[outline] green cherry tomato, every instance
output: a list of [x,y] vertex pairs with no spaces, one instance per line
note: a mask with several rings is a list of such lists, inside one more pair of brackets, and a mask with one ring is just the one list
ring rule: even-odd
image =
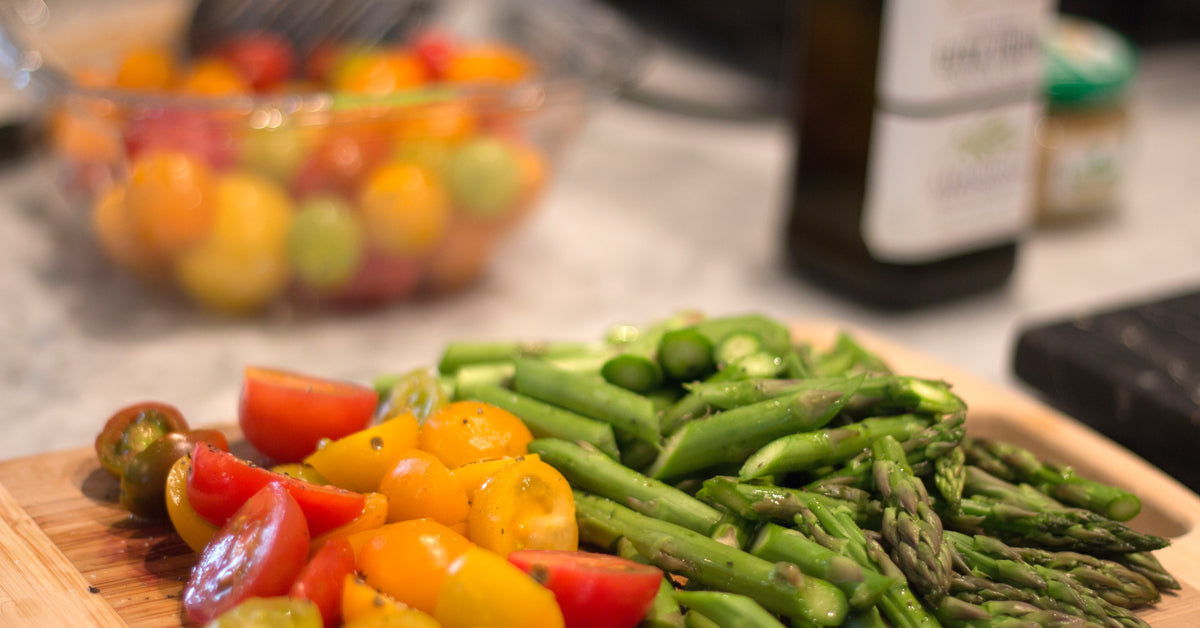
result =
[[323,624],[322,617],[317,606],[311,600],[282,596],[247,599],[206,624],[204,628],[321,628]]
[[464,210],[479,216],[487,217],[500,215],[512,206],[521,191],[521,169],[517,153],[505,141],[492,137],[483,137],[466,142],[454,151],[446,165],[446,176],[448,188],[455,203]]
[[288,257],[297,275],[307,284],[319,290],[326,290],[341,287],[350,280],[361,265],[364,253],[364,232],[360,221],[348,204],[334,197],[323,196],[310,198],[302,203],[294,217],[287,236],[287,249]]
[[158,402],[141,402],[120,409],[108,419],[103,429],[96,439],[94,445],[100,464],[115,477],[120,478],[132,458],[151,444],[166,434],[173,432],[184,432],[188,430],[188,423],[179,410],[173,406]]
[[450,402],[449,395],[435,375],[428,369],[418,368],[385,381],[376,382],[376,387],[380,392],[381,402],[376,410],[376,416],[381,420],[386,420],[401,414],[410,412],[422,423],[432,414]]
[[166,491],[167,478],[174,463],[191,452],[197,442],[206,442],[228,451],[228,440],[221,431],[205,429],[186,432],[171,432],[160,437],[130,459],[121,478],[119,500],[121,505],[132,514],[143,519],[159,519],[167,516]]

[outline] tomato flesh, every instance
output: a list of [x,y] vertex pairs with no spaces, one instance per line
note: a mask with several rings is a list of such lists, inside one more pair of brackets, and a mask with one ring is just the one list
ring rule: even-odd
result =
[[519,550],[508,554],[508,560],[552,591],[563,613],[566,628],[632,628],[641,621],[659,589],[663,574],[659,569],[612,555],[579,551],[541,550]]
[[140,402],[121,408],[109,418],[94,444],[98,459],[102,466],[115,477],[120,478],[132,458],[167,433],[188,431],[188,423],[178,409],[168,404],[157,402]]
[[361,494],[330,486],[319,486],[251,464],[206,443],[199,443],[192,451],[191,471],[187,483],[187,497],[195,511],[204,519],[217,525],[223,525],[239,507],[265,486],[275,484],[282,486],[298,504],[308,524],[309,532],[316,536],[350,522],[363,512],[365,497]]
[[202,552],[183,593],[184,608],[189,619],[199,623],[208,622],[251,597],[268,597],[286,594],[306,562],[309,542],[309,532],[299,504],[280,483],[272,483],[265,486],[248,499],[221,528]]
[[326,541],[303,568],[289,591],[290,597],[307,599],[313,602],[319,610],[325,627],[331,628],[340,624],[342,620],[341,602],[345,577],[355,571],[355,554],[351,545],[345,537],[339,536]]
[[278,462],[299,462],[314,451],[322,438],[336,439],[365,428],[372,419],[379,395],[370,387],[280,370],[256,367],[246,367],[239,405],[239,424],[245,437],[257,450]]

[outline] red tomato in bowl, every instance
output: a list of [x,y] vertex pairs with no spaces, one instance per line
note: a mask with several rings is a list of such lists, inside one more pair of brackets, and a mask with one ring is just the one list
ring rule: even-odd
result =
[[251,597],[268,597],[286,594],[306,562],[310,537],[304,515],[296,501],[280,483],[271,483],[260,489],[240,507],[205,547],[184,590],[183,599],[185,612],[192,621],[203,624]]
[[224,525],[242,505],[265,486],[272,484],[280,484],[299,505],[312,535],[316,536],[350,522],[362,513],[366,502],[364,495],[329,485],[316,485],[254,465],[208,443],[197,443],[191,454],[191,469],[187,479],[186,492],[189,503],[199,516],[216,525]]
[[566,628],[633,628],[641,621],[659,589],[663,574],[659,569],[612,555],[580,551],[546,550],[518,550],[508,554],[508,560],[553,592],[563,614]]
[[183,152],[203,161],[217,170],[227,169],[235,163],[237,154],[236,144],[230,126],[211,112],[177,109],[142,112],[131,116],[124,132],[125,147],[130,160],[153,150]]
[[367,386],[281,370],[250,366],[245,371],[239,406],[239,424],[247,441],[259,451],[277,462],[286,463],[299,462],[315,450],[322,438],[337,439],[365,428],[372,419],[378,400],[378,393]]
[[216,47],[214,52],[237,70],[256,92],[270,91],[292,77],[296,70],[297,62],[296,54],[290,42],[280,34],[269,31],[260,30],[236,34]]

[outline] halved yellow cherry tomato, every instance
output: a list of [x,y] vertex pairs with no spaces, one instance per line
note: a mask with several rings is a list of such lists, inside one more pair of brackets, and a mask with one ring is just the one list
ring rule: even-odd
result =
[[507,457],[481,461],[463,465],[452,470],[452,474],[457,478],[467,494],[469,500],[473,499],[475,492],[485,484],[496,472],[505,467],[526,458],[540,460],[540,456],[534,452],[520,456]]
[[388,522],[393,522],[428,517],[450,526],[466,521],[469,507],[465,491],[443,462],[432,454],[418,449],[408,451],[382,479],[378,491],[387,495],[389,502]]
[[362,548],[358,555],[358,568],[367,583],[402,603],[429,613],[434,612],[439,591],[452,562],[473,545],[467,538],[445,525],[431,519],[415,519],[389,524],[378,530]]
[[353,573],[346,574],[342,591],[342,618],[345,623],[349,624],[366,616],[380,611],[399,612],[407,609],[408,607],[371,586],[359,575]]
[[199,554],[219,528],[201,517],[192,507],[188,500],[186,486],[191,464],[191,456],[184,456],[176,461],[168,473],[166,487],[166,500],[168,516],[176,532],[191,549]]
[[430,615],[417,609],[410,608],[397,610],[391,609],[382,609],[374,611],[356,619],[355,621],[343,624],[343,628],[442,628],[440,624]]
[[492,628],[523,628],[529,626],[544,628],[560,628],[564,626],[563,615],[552,593],[503,557],[481,547],[471,547],[452,563],[440,590],[434,615],[444,628],[475,628],[481,626]]
[[345,536],[350,541],[356,556],[362,544],[354,541],[357,534],[375,531],[386,523],[388,511],[388,501],[386,496],[380,493],[370,492],[365,494],[363,513],[346,524],[315,537],[310,541],[310,547],[315,549],[332,537]]
[[382,477],[409,451],[416,447],[418,438],[418,425],[416,417],[409,413],[394,417],[379,424],[324,444],[306,458],[305,463],[313,467],[331,483],[345,489],[364,493],[378,490]]
[[527,458],[501,468],[473,495],[468,516],[468,538],[477,544],[503,556],[518,549],[543,549],[576,550],[578,546],[578,527],[575,516],[575,504],[569,483],[555,468],[544,462]]
[[431,415],[421,426],[419,436],[419,448],[435,455],[451,468],[478,461],[525,454],[532,436],[529,430],[519,418],[510,412],[492,404],[470,401],[457,401],[449,404]]

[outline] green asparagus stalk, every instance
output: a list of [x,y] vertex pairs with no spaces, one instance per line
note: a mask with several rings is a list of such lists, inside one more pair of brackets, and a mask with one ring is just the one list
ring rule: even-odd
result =
[[[905,450],[907,463],[915,469],[931,461],[951,454],[958,449],[958,444],[965,434],[965,413],[960,412],[949,415],[941,420],[934,422],[921,430],[906,436],[906,432],[888,433],[901,442]],[[846,460],[841,467],[825,473],[809,484],[807,488],[814,489],[827,485],[839,485],[861,487],[868,487],[873,458],[868,447]]]
[[884,436],[872,442],[871,448],[874,459],[873,472],[876,488],[881,495],[885,505],[881,530],[893,560],[904,574],[913,590],[934,606],[948,593],[953,566],[954,552],[952,546],[943,542],[942,522],[934,511],[924,485],[912,472],[906,461],[902,446],[892,436]]
[[[1132,609],[1155,603],[1161,598],[1159,590],[1150,580],[1140,573],[1118,562],[1078,552],[1055,552],[1037,548],[1010,546],[993,537],[978,535],[971,538],[971,548],[992,557],[1020,561],[1027,564],[1060,572],[1071,578],[1080,586],[1085,587],[1102,599],[1116,606]],[[953,541],[958,545],[965,543],[959,533],[947,533],[954,535]]]
[[784,435],[796,432],[817,429],[829,422],[837,413],[857,387],[859,380],[847,380],[843,385],[823,390],[813,390],[716,413],[704,418],[686,423],[668,438],[659,456],[647,471],[648,475],[661,479],[679,477],[693,472],[723,464],[741,464],[760,447]]
[[601,368],[601,375],[610,383],[635,392],[645,394],[658,388],[662,385],[664,377],[658,356],[661,341],[667,332],[683,328],[702,320],[702,316],[693,311],[685,311],[644,329],[623,347],[619,353],[608,360]]
[[530,341],[453,341],[447,344],[438,365],[438,372],[445,375],[455,374],[460,368],[469,365],[509,362],[521,358],[554,358],[586,356],[605,352],[608,348],[602,343],[582,343],[576,342],[528,340]]
[[743,314],[708,319],[695,324],[693,329],[708,338],[713,347],[718,347],[731,334],[748,332],[756,335],[762,342],[763,350],[778,358],[783,358],[792,348],[792,340],[790,330],[779,322],[760,314]]
[[891,436],[905,439],[928,427],[930,423],[929,419],[913,414],[906,414],[897,416],[866,419],[842,427],[788,434],[767,443],[746,459],[738,476],[744,480],[782,473],[812,470],[822,466],[841,463],[859,452],[873,441],[884,436]]
[[647,477],[595,450],[562,439],[537,439],[528,444],[528,450],[539,455],[543,461],[556,468],[568,481],[572,487],[613,500],[643,514],[667,521],[708,536],[723,519],[722,512],[700,500],[666,483]]
[[[515,364],[512,360],[498,362],[491,362],[462,365],[452,375],[443,375],[443,381],[458,399],[458,390],[466,391],[481,385],[494,385],[504,387],[511,387],[512,379],[516,369]],[[541,358],[562,369],[574,372],[596,374],[610,355],[608,351],[589,354],[548,358]]]
[[657,415],[652,401],[646,397],[607,382],[596,376],[568,371],[543,360],[531,359],[516,360],[516,368],[513,378],[513,387],[517,392],[610,424],[616,429],[627,433],[648,444],[658,447],[661,440]]
[[1127,567],[1131,570],[1144,576],[1152,582],[1160,591],[1177,590],[1181,589],[1181,585],[1163,566],[1154,555],[1149,552],[1131,552],[1110,557],[1110,559]]
[[955,447],[944,455],[935,459],[934,484],[939,494],[951,510],[959,509],[964,488],[966,472],[965,467],[965,456],[961,447]]
[[794,522],[797,528],[819,543],[854,560],[865,569],[877,570],[885,576],[896,579],[898,584],[885,591],[876,604],[890,624],[896,628],[934,628],[940,625],[915,596],[900,571],[877,541],[868,537],[855,521],[849,509],[839,505],[828,507],[824,502],[814,501],[794,518]]
[[1141,503],[1138,497],[1122,489],[1078,476],[1071,467],[1041,460],[1035,453],[1011,443],[988,439],[972,439],[963,442],[966,457],[971,463],[986,469],[989,473],[1006,481],[1029,484],[1046,494],[1066,504],[1087,509],[1117,521],[1128,521],[1140,512]]
[[745,519],[756,521],[769,521],[786,524],[791,524],[798,513],[820,506],[842,509],[849,513],[859,526],[879,518],[881,511],[878,501],[848,502],[804,490],[784,487],[752,484],[740,482],[733,478],[722,476],[717,476],[704,481],[703,486],[696,496],[703,501],[729,509]]
[[681,590],[675,592],[676,601],[683,606],[696,611],[724,628],[784,628],[783,624],[753,599],[747,596],[715,591],[689,591]]
[[1022,544],[1057,550],[1071,550],[1095,554],[1151,551],[1165,547],[1170,543],[1167,539],[1133,530],[1126,525],[1084,509],[1066,507],[1028,485],[1013,485],[969,464],[966,468],[964,496],[958,512],[950,513],[947,521],[954,520],[954,529],[971,534],[988,533],[1006,541],[1022,540]]
[[770,561],[795,563],[804,573],[829,581],[842,590],[852,608],[860,609],[871,608],[886,591],[899,583],[899,579],[885,576],[874,569],[868,568],[810,539],[798,531],[772,523],[767,523],[761,526],[753,542],[747,549],[750,553]]
[[[710,383],[735,381],[752,377],[759,378],[776,376],[782,367],[782,362],[777,357],[765,352],[748,355],[719,370],[704,381]],[[672,406],[664,410],[660,415],[660,426],[663,435],[670,435],[685,423],[707,416],[714,409],[697,395],[689,391]]]
[[708,618],[696,610],[688,610],[684,616],[685,628],[725,628],[715,621]]
[[1097,628],[1096,624],[1089,622],[1085,619],[1057,611],[1046,610],[1021,601],[1005,600],[984,601],[977,604],[971,603],[952,597],[943,598],[937,609],[937,617],[947,628]]
[[520,418],[535,438],[555,438],[587,444],[614,460],[620,456],[612,425],[537,400],[525,395],[494,385],[480,385],[461,392],[463,398],[489,403],[507,410]]
[[1107,602],[1064,572],[1044,566],[1029,564],[1018,558],[999,557],[984,549],[978,539],[948,530],[945,538],[957,551],[963,567],[962,572],[972,575],[979,574],[987,577],[971,582],[979,591],[994,590],[1001,585],[1007,585],[1014,588],[1004,590],[991,599],[1017,599],[1048,610],[1055,610],[1083,617],[1097,624],[1119,628],[1123,626],[1145,626],[1133,615]]
[[849,375],[862,373],[875,374],[888,374],[892,372],[890,366],[876,354],[863,346],[850,334],[843,331],[838,334],[833,345],[828,351],[818,354],[813,365],[814,369],[814,375],[820,377],[826,376]]
[[[965,403],[951,391],[949,385],[941,381],[901,375],[867,376],[854,396],[848,403],[847,410],[859,415],[873,413],[881,415],[909,412],[923,412],[931,414],[952,414],[965,410]],[[843,375],[800,379],[754,379],[730,382],[699,382],[688,387],[711,405],[723,409],[740,406],[822,386],[831,381],[857,375]]]
[[662,335],[657,352],[657,359],[664,374],[674,381],[691,382],[707,376],[715,369],[714,350],[710,339],[691,327],[668,331]]
[[575,490],[576,515],[579,525],[581,541],[604,547],[612,547],[620,537],[627,538],[640,553],[664,571],[682,576],[701,588],[749,596],[771,612],[824,626],[839,624],[846,616],[848,605],[844,595],[833,584],[815,577],[804,576],[796,566],[789,563],[772,563],[677,525],[640,514],[611,500]]

